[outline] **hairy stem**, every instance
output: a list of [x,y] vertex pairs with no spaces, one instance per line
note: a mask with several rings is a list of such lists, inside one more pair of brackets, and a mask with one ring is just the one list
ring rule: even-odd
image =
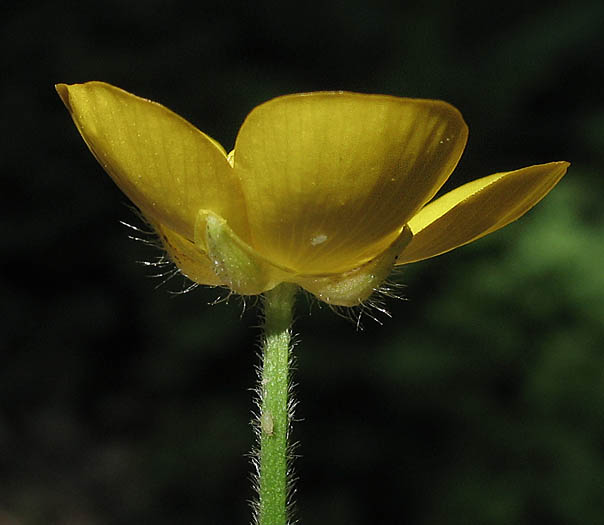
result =
[[257,459],[259,500],[257,510],[257,524],[262,525],[286,525],[288,521],[288,483],[288,458],[287,454],[290,419],[289,376],[291,329],[296,286],[284,283],[264,294],[264,312],[265,316],[262,366],[258,388],[260,411],[257,423],[260,447]]

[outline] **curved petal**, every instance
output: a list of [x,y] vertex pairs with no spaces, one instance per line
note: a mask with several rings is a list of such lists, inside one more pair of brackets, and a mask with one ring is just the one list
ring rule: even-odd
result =
[[397,264],[405,264],[436,256],[473,241],[498,229],[519,218],[536,204],[551,190],[567,171],[569,163],[562,161],[528,167],[514,171],[495,174],[473,181],[451,191],[427,205],[415,216],[408,223],[413,233],[413,238],[399,256]]
[[379,254],[391,244],[403,226],[440,188],[456,165],[466,143],[467,128],[459,112],[445,102],[342,92],[319,92],[279,97],[259,106],[250,113],[241,128],[235,145],[234,166],[246,197],[253,247],[270,260],[303,274],[336,273],[355,268]]
[[70,85],[58,84],[56,88],[90,150],[119,187],[148,218],[167,227],[192,240],[197,211],[202,207],[211,209],[225,217],[242,235],[246,235],[247,225],[240,186],[221,146],[185,120],[161,105],[135,96],[111,85],[100,82]]
[[184,275],[191,280],[199,284],[216,286],[225,284],[216,274],[213,269],[213,265],[207,254],[200,249],[197,245],[181,236],[175,232],[162,225],[154,224],[154,227],[159,235],[163,245],[167,252],[170,258]]

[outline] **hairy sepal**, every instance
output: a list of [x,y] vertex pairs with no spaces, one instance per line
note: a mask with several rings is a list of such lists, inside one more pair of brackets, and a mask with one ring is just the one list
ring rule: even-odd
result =
[[195,243],[200,245],[211,260],[214,272],[223,283],[234,292],[241,295],[257,295],[273,288],[282,281],[280,270],[267,262],[235,233],[230,227],[224,218],[210,211],[200,210],[197,217],[195,228]]
[[396,262],[398,255],[412,239],[412,232],[406,225],[399,235],[391,245],[379,255],[362,265],[347,272],[335,275],[313,276],[300,276],[295,280],[301,287],[317,296],[320,300],[332,305],[352,307],[360,305],[372,295],[389,276]]

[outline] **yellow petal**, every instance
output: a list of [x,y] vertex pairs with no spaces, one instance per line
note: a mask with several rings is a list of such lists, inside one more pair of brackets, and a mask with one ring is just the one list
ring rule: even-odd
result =
[[212,262],[206,254],[197,245],[162,225],[154,224],[155,227],[170,258],[187,278],[197,283],[205,285],[221,285],[225,284],[214,272]]
[[135,96],[101,81],[73,85],[58,84],[56,88],[86,143],[99,162],[120,188],[148,218],[192,240],[195,222],[199,208],[208,208],[227,218],[232,226],[242,235],[246,236],[247,226],[240,186],[221,146],[182,118],[161,105]]
[[342,274],[326,276],[297,276],[294,281],[308,291],[316,295],[318,299],[333,305],[348,306],[356,306],[361,304],[373,294],[390,274],[399,253],[411,241],[412,235],[410,230],[406,225],[397,239],[393,242],[389,248],[372,260],[355,269]]
[[464,148],[467,136],[467,127],[458,111],[445,102],[339,92],[321,92],[281,97],[260,105],[249,114],[240,131],[235,145],[234,168],[241,181],[247,202],[252,246],[269,260],[303,274],[336,273],[356,268],[385,250],[397,236],[404,224],[436,193],[455,167]]
[[514,171],[494,174],[468,183],[446,194],[427,205],[408,222],[414,237],[400,255],[397,264],[403,264],[417,261],[441,254],[473,241],[498,229],[519,218],[543,198],[556,184],[566,172],[570,163],[562,161],[528,167]]

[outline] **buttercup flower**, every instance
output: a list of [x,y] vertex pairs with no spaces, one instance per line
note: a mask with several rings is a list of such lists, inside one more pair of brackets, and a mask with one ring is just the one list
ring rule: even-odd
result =
[[431,201],[456,166],[466,144],[468,129],[459,111],[445,102],[343,92],[321,92],[280,96],[253,109],[240,128],[233,151],[228,154],[220,144],[165,107],[101,82],[71,85],[59,84],[56,88],[87,145],[109,175],[154,226],[172,260],[189,279],[201,284],[226,286],[238,294],[260,294],[283,282],[295,283],[327,303],[349,306],[363,302],[384,280],[395,266],[433,257],[473,241],[514,221],[542,199],[564,175],[570,163],[552,162],[488,176],[464,185]]

